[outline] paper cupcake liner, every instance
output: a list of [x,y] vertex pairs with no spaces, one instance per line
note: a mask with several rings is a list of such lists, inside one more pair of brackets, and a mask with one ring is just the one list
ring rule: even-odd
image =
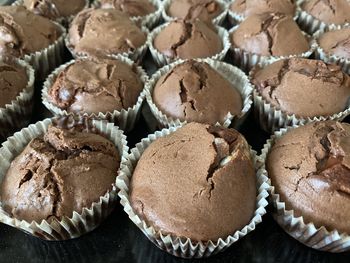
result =
[[[217,122],[216,125],[228,127],[232,124],[236,129],[240,125],[247,116],[252,104],[252,94],[253,88],[248,79],[246,75],[239,69],[229,64],[220,61],[216,61],[211,59],[195,59],[196,61],[201,62],[205,62],[207,63],[229,81],[233,86],[235,90],[238,90],[243,100],[243,107],[239,115],[235,116],[230,113],[226,115],[224,122]],[[161,77],[167,73],[176,66],[185,62],[187,60],[179,60],[169,65],[165,66],[156,72],[152,77],[148,83],[148,87],[146,95],[147,102],[153,114],[159,123],[164,127],[182,126],[188,122],[179,120],[181,119],[175,119],[167,116],[161,112],[153,101],[153,90],[156,84]]]
[[[106,56],[117,55],[121,55],[125,57],[127,57],[131,59],[137,63],[140,64],[142,60],[148,49],[147,38],[149,31],[146,27],[142,26],[141,29],[146,35],[146,40],[144,44],[138,48],[132,51],[125,52],[121,53],[110,54],[106,54]],[[76,52],[70,42],[69,33],[68,33],[65,39],[65,43],[67,48],[75,59],[81,57],[88,57],[92,56],[88,53],[82,52]]]
[[[148,77],[146,73],[142,68],[138,66],[136,67],[137,73],[144,86],[144,88],[138,97],[136,104],[132,107],[118,111],[116,110],[112,112],[102,112],[90,114],[82,112],[76,113],[67,111],[60,108],[52,103],[48,94],[49,90],[53,85],[58,75],[69,66],[75,63],[77,60],[71,60],[71,61],[61,66],[51,73],[44,83],[42,91],[42,101],[45,106],[53,115],[58,116],[72,116],[76,118],[79,117],[88,117],[92,119],[103,120],[114,123],[119,126],[119,128],[126,132],[131,131],[134,127],[138,119],[141,110],[142,104],[146,95],[147,88],[146,84],[148,81]],[[118,60],[130,66],[136,66],[134,62],[128,58],[121,55],[109,56],[112,58]],[[81,59],[89,60],[89,58],[87,57]]]
[[[297,7],[299,12],[299,14],[297,22],[299,25],[301,29],[305,31],[311,35],[315,33],[318,30],[326,30],[330,27],[337,26],[336,24],[328,24],[316,18],[309,14],[305,11],[301,9],[301,4],[306,0],[299,0],[298,3]],[[346,23],[342,25],[349,25],[349,23]]]
[[5,62],[10,61],[15,63],[26,69],[28,80],[26,87],[19,94],[16,98],[2,108],[0,108],[0,139],[5,139],[11,134],[17,130],[29,124],[32,112],[33,105],[34,83],[35,78],[34,75],[35,74],[33,68],[26,62],[22,60],[11,58],[1,57],[0,60],[1,62]]
[[[227,17],[227,13],[228,3],[222,0],[216,0],[216,2],[220,5],[222,12],[216,17],[212,19],[212,23],[219,26],[223,24],[226,17]],[[167,13],[167,11],[172,1],[173,0],[164,0],[163,2],[163,6],[162,15],[163,19],[167,22],[169,22],[177,19],[177,18],[169,16]]]
[[[305,36],[309,39],[309,43],[310,49],[306,52],[299,54],[284,56],[265,56],[245,51],[239,48],[235,47],[234,48],[230,41],[230,51],[234,64],[244,71],[248,72],[256,65],[260,63],[264,63],[269,62],[271,63],[279,60],[288,58],[297,57],[308,58],[313,54],[317,47],[315,40],[310,36],[303,32],[304,36]],[[236,29],[237,31],[238,26],[234,26],[229,32],[229,37]]]
[[325,33],[329,31],[333,31],[342,29],[343,28],[350,28],[350,25],[344,26],[338,26],[332,25],[327,28],[328,29],[322,30],[317,30],[313,36],[317,44],[317,48],[315,53],[315,57],[318,59],[322,60],[327,63],[339,65],[345,73],[350,74],[350,59],[343,58],[338,56],[327,53],[321,48],[318,42],[318,39]]
[[[170,64],[175,61],[181,59],[179,58],[172,58],[168,57],[160,52],[153,46],[153,42],[156,36],[166,27],[171,23],[169,22],[166,23],[154,29],[148,36],[147,43],[152,56],[155,63],[160,67]],[[211,57],[210,58],[214,60],[223,60],[225,57],[231,45],[229,40],[229,36],[227,30],[221,27],[217,26],[216,25],[216,29],[217,31],[219,36],[222,40],[223,49],[218,53]]]
[[[350,250],[350,236],[344,233],[340,233],[336,230],[332,231],[328,231],[324,226],[320,227],[317,227],[312,223],[305,224],[303,216],[297,217],[294,216],[294,210],[287,210],[285,203],[280,199],[280,195],[276,193],[275,188],[272,184],[270,178],[268,179],[270,198],[270,202],[272,203],[274,210],[273,217],[284,230],[291,236],[305,245],[318,250],[338,253]],[[295,128],[297,126],[293,127],[284,128],[278,131],[267,141],[262,150],[262,154],[260,155],[260,159],[263,164],[258,172],[267,177],[269,176],[265,166],[265,162],[269,152],[273,145],[276,139],[282,136],[290,130]]]
[[[170,127],[172,128],[162,130],[150,135],[135,146],[135,148],[131,150],[131,153],[124,164],[120,174],[117,178],[117,186],[120,190],[118,194],[121,199],[121,203],[129,217],[142,232],[146,235],[148,239],[161,249],[162,249],[175,256],[186,258],[200,258],[209,256],[217,253],[229,247],[235,242],[255,229],[256,225],[262,221],[262,217],[266,212],[265,208],[268,203],[266,199],[268,195],[267,190],[269,186],[267,183],[268,178],[264,175],[260,173],[257,173],[257,188],[256,209],[251,220],[243,229],[223,238],[214,241],[202,242],[194,241],[188,238],[184,238],[168,234],[165,234],[160,231],[156,231],[152,226],[150,226],[136,214],[131,206],[129,198],[129,187],[131,178],[135,167],[140,157],[145,150],[152,142],[161,137],[163,137],[177,130],[180,127]],[[254,151],[251,151],[257,171],[261,164],[257,161],[257,159]]]
[[[45,240],[64,240],[76,238],[95,229],[112,210],[116,204],[117,196],[117,190],[114,184],[112,190],[108,191],[104,196],[101,196],[97,202],[93,202],[90,207],[83,208],[81,213],[73,212],[72,217],[64,217],[60,220],[54,218],[51,223],[43,219],[40,223],[35,221],[29,222],[22,220],[18,220],[7,213],[3,208],[2,202],[0,202],[0,222],[9,225],[27,233]],[[62,119],[45,119],[29,126],[16,133],[5,142],[0,150],[0,158],[1,162],[0,171],[0,183],[1,183],[13,159],[17,157],[31,140],[39,136],[47,131],[49,125],[58,120],[63,126],[71,128],[76,125],[83,126],[91,132],[102,134],[115,144],[121,157],[121,163],[125,162],[128,151],[126,138],[122,131],[112,124],[103,121],[77,122],[67,119],[65,123]]]

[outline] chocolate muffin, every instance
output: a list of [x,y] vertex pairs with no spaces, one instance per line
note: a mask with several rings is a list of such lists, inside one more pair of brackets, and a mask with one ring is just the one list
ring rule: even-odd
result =
[[236,14],[241,16],[246,17],[253,15],[267,13],[279,13],[291,16],[292,18],[295,14],[296,10],[296,4],[294,0],[234,0],[228,9]]
[[252,53],[265,56],[284,56],[301,54],[308,51],[311,48],[306,37],[305,37],[292,17],[282,14],[265,13],[260,15],[251,15],[240,24],[237,29],[232,32],[231,37],[231,42],[234,47]]
[[101,8],[114,8],[126,14],[131,17],[145,16],[155,12],[156,11],[156,7],[148,0],[99,0],[99,2],[101,6]]
[[303,1],[301,4],[301,9],[309,14],[315,18],[327,24],[344,24],[350,22],[350,5],[349,1],[345,0],[331,0],[327,1],[321,0],[310,0],[308,1]]
[[190,60],[176,66],[166,74],[159,79],[154,88],[153,93],[153,100],[158,109],[167,116],[176,119],[180,119],[181,121],[207,123],[208,124],[224,123],[226,117],[228,113],[236,116],[240,114],[243,107],[242,97],[237,89],[226,79],[222,76],[218,72],[205,62],[198,62]]
[[332,56],[333,55],[337,56],[337,57],[346,59],[350,59],[350,28],[342,28],[344,29],[334,30],[330,31],[323,34],[319,37],[318,42],[319,45],[325,53]]
[[68,1],[64,0],[23,0],[23,5],[29,10],[35,13],[35,14],[43,16],[51,19],[55,19],[63,17],[68,17],[76,14],[82,10],[86,5],[86,0],[72,0]]
[[138,98],[143,88],[143,84],[137,72],[136,68],[116,59],[100,59],[94,58],[88,59],[78,59],[60,72],[52,86],[48,91],[49,101],[58,107],[69,112],[80,114],[85,113],[91,114],[93,113],[97,114],[100,112],[104,113],[118,111],[132,107],[136,104]]
[[350,154],[350,125],[333,121],[311,123],[289,131],[277,140],[271,149],[266,160],[266,167],[276,193],[280,195],[280,200],[286,204],[286,210],[294,210],[294,217],[303,217],[305,224],[314,223],[316,227],[325,226],[329,231],[337,230],[341,233],[350,234],[350,227],[348,223],[350,218],[350,191],[349,180]]
[[146,43],[146,35],[127,15],[116,9],[86,9],[78,14],[72,22],[69,31],[69,47],[77,54],[85,54],[97,56],[104,56],[112,54],[116,54],[134,51]]
[[220,5],[217,1],[213,0],[171,0],[170,4],[167,10],[166,9],[167,14],[171,17],[192,21],[199,19],[206,22],[211,22],[211,20],[215,18],[223,11]]
[[177,20],[171,22],[161,30],[159,34],[155,36],[153,43],[154,47],[161,53],[168,57],[173,58],[189,59],[194,58],[203,58],[212,56],[219,53],[223,48],[223,44],[221,39],[217,32],[202,21],[198,20],[192,22],[181,20]]
[[39,222],[46,220],[50,221],[55,218],[71,217],[74,211],[80,213],[83,208],[90,207],[93,202],[98,202],[99,198],[111,190],[116,178],[119,165],[120,157],[113,143],[101,136],[96,134],[67,130],[51,126],[43,136],[33,139],[18,157],[14,159],[1,184],[1,201],[6,212],[17,219],[22,220]]
[[248,145],[243,136],[235,130],[195,123],[191,123],[179,129],[170,135],[157,139],[144,151],[138,162],[131,179],[130,190],[130,202],[136,214],[149,225],[163,234],[171,234],[181,237],[189,238],[194,241],[215,241],[220,238],[225,238],[239,230],[249,223],[253,216],[256,204],[256,179],[254,166]]
[[24,57],[25,55],[40,51],[48,47],[56,41],[62,34],[61,30],[58,25],[55,24],[48,19],[34,14],[22,6],[0,6],[0,19],[2,22],[0,26],[1,35],[0,38],[0,56],[7,56]]
[[251,76],[252,81],[257,91],[267,103],[269,103],[284,112],[290,114],[294,114],[300,117],[330,116],[343,111],[349,107],[350,89],[350,77],[346,74],[342,72],[339,66],[331,64],[327,64],[322,61],[299,58],[292,58],[275,62],[263,68],[258,68],[252,71]]
[[4,108],[6,104],[11,104],[12,101],[16,99],[16,98],[27,86],[29,80],[27,75],[26,68],[22,67],[17,64],[8,60],[5,62],[0,60],[0,95],[1,93],[0,100],[0,108]]

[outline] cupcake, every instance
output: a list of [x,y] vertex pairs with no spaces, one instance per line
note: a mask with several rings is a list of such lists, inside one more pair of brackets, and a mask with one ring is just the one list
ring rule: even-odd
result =
[[235,0],[230,4],[229,9],[229,17],[232,23],[238,22],[242,22],[246,17],[253,15],[257,15],[267,13],[278,13],[288,15],[294,17],[296,13],[297,6],[296,5],[296,1],[292,0],[263,0],[265,1],[257,0]]
[[61,115],[88,116],[92,118],[107,120],[115,123],[124,130],[131,130],[136,122],[144,97],[144,86],[148,79],[146,74],[141,67],[138,67],[130,60],[121,56],[117,56],[113,58],[104,59],[100,58],[79,58],[64,65],[51,74],[45,83],[42,95],[44,104],[54,115]]
[[0,56],[12,56],[20,58],[33,65],[34,68],[38,77],[43,78],[51,70],[61,62],[63,49],[63,42],[65,34],[65,29],[54,23],[48,19],[34,14],[22,6],[2,6],[0,9],[0,16],[3,22],[2,29],[2,40],[0,44]]
[[310,34],[312,34],[320,29],[322,30],[327,29],[331,25],[342,25],[346,24],[350,22],[350,5],[349,1],[345,0],[334,0],[330,1],[316,0],[309,0],[311,1],[302,0],[299,5],[300,7],[300,14],[298,17],[298,22],[303,30],[304,30]]
[[192,22],[183,20],[175,20],[159,27],[153,30],[153,32],[149,35],[148,40],[149,47],[154,60],[159,66],[162,66],[170,63],[178,59],[207,58],[207,57],[222,60],[226,54],[229,47],[228,36],[227,32],[225,29],[218,27],[215,29],[209,26],[200,20],[196,20]]
[[144,140],[133,149],[121,174],[117,179],[117,184],[121,189],[119,194],[122,203],[131,220],[145,233],[147,237],[159,247],[176,256],[194,258],[207,257],[224,249],[255,228],[265,211],[263,178],[255,177],[255,158],[243,136],[234,130],[225,128],[195,123],[191,123],[176,130],[164,130],[153,135]]
[[71,23],[66,41],[66,45],[74,56],[104,56],[120,54],[130,57],[136,60],[141,59],[147,49],[146,40],[146,31],[141,30],[127,15],[116,9],[86,9],[78,14]]
[[1,57],[0,62],[0,138],[1,142],[11,134],[24,126],[28,125],[31,117],[33,104],[34,82],[34,69],[24,61],[8,57]]
[[105,122],[76,122],[60,118],[54,126],[49,118],[21,131],[14,137],[10,138],[0,151],[1,157],[5,161],[1,167],[0,197],[1,203],[0,211],[2,223],[6,223],[43,239],[52,240],[63,240],[77,237],[94,229],[111,211],[115,204],[116,196],[115,180],[117,175],[122,157],[127,151],[125,136],[114,126]]
[[342,252],[350,249],[349,235],[350,231],[349,225],[350,215],[350,201],[348,180],[349,172],[348,168],[350,133],[350,125],[333,121],[311,123],[294,129],[284,129],[278,132],[265,146],[262,156],[265,161],[265,169],[271,181],[271,192],[273,205],[275,209],[274,217],[284,230],[299,241],[312,248],[332,252]]
[[308,57],[313,53],[314,45],[300,29],[292,17],[282,14],[265,13],[258,15],[251,15],[238,26],[233,28],[230,32],[230,38],[232,46],[231,51],[232,49],[234,63],[238,65],[244,70],[249,70],[261,61],[275,60],[287,57],[296,56]]
[[255,85],[254,95],[254,99],[256,114],[262,128],[269,131],[290,125],[294,125],[308,122],[318,120],[330,119],[341,120],[349,114],[350,84],[350,77],[342,71],[339,66],[331,64],[327,64],[319,60],[311,60],[300,58],[292,58],[275,62],[264,67],[257,67],[250,73],[251,81]]
[[220,0],[165,0],[164,3],[163,17],[166,21],[170,21],[176,19],[181,19],[191,21],[198,19],[209,24],[213,23],[218,25],[222,23],[226,16],[225,10],[227,5],[224,1]]
[[168,127],[173,126],[181,125],[185,122],[196,122],[209,124],[213,125],[218,124],[228,127],[233,123],[237,125],[241,122],[249,110],[252,102],[251,99],[252,88],[245,74],[238,69],[223,62],[208,60],[194,60],[180,61],[163,68],[153,76],[149,83],[150,86],[147,100],[151,110],[160,124]]

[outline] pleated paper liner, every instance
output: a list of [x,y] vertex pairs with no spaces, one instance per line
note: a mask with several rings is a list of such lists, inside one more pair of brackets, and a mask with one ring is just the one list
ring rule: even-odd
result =
[[[269,187],[266,176],[257,172],[257,188],[256,209],[250,222],[242,229],[226,237],[223,237],[217,240],[205,242],[199,242],[193,241],[188,238],[181,237],[162,233],[161,231],[157,231],[151,226],[150,226],[136,214],[131,206],[129,198],[130,186],[130,181],[135,167],[140,157],[145,150],[152,142],[177,130],[180,127],[170,127],[172,128],[162,130],[150,135],[135,146],[124,165],[119,176],[117,178],[117,186],[120,190],[118,194],[121,199],[121,203],[129,217],[142,232],[146,235],[148,239],[161,249],[166,251],[174,256],[186,258],[201,258],[210,256],[226,249],[241,238],[245,236],[256,228],[256,225],[262,221],[262,217],[266,212],[267,201],[266,199],[268,195],[267,190]],[[255,152],[251,151],[252,156],[255,164],[256,170],[260,167],[260,163],[256,157]]]
[[[215,25],[219,26],[223,24],[227,14],[228,3],[223,0],[216,0],[222,11],[218,16],[212,19],[212,23]],[[167,22],[169,22],[177,19],[178,18],[171,17],[167,12],[170,5],[173,0],[164,0],[163,2],[163,6],[162,15],[163,19]]]
[[[338,253],[350,250],[350,236],[344,233],[340,233],[336,230],[332,231],[328,231],[324,226],[319,227],[315,226],[312,222],[308,223],[305,222],[302,216],[298,217],[294,216],[294,210],[287,210],[285,203],[280,197],[272,183],[269,177],[268,181],[270,185],[269,191],[270,195],[270,202],[272,203],[274,211],[273,216],[279,225],[291,236],[300,242],[309,247],[319,250]],[[297,126],[292,127],[287,127],[275,132],[273,136],[268,140],[264,146],[260,159],[263,164],[258,172],[267,177],[269,176],[265,166],[265,162],[269,152],[277,139],[281,137],[289,131]]]
[[[155,38],[164,28],[168,26],[170,22],[168,22],[154,29],[148,36],[147,43],[152,56],[155,63],[160,67],[171,63],[177,60],[179,60],[179,58],[172,58],[167,56],[160,52],[154,47],[153,42]],[[218,53],[210,57],[211,59],[216,60],[223,60],[228,51],[230,47],[230,43],[227,30],[221,27],[217,26],[216,25],[216,29],[219,36],[222,40],[223,49]]]
[[26,73],[28,80],[26,86],[19,94],[16,98],[7,104],[2,108],[0,108],[0,139],[5,140],[10,135],[21,128],[29,124],[32,113],[33,103],[34,85],[35,75],[33,68],[25,61],[13,58],[1,57],[0,61],[5,63],[7,62],[16,64],[26,69]]
[[[264,63],[269,62],[271,63],[279,60],[288,58],[297,57],[309,58],[313,54],[317,47],[315,40],[310,36],[303,32],[304,36],[308,37],[310,49],[306,52],[299,54],[290,55],[286,56],[265,56],[245,51],[238,47],[234,47],[230,40],[230,50],[231,56],[233,60],[234,65],[236,65],[245,72],[249,72],[254,66],[260,63]],[[236,29],[237,31],[238,26],[234,26],[229,32],[230,38],[232,34]]]
[[339,30],[343,28],[350,28],[350,24],[348,25],[340,26],[332,25],[327,28],[328,29],[320,30],[316,31],[314,35],[313,36],[317,44],[317,48],[315,54],[316,58],[322,60],[327,63],[339,65],[345,73],[350,74],[350,59],[344,58],[325,52],[321,46],[320,46],[318,41],[321,36],[326,32]]
[[[114,184],[112,190],[106,192],[105,196],[101,196],[97,202],[93,202],[90,207],[84,207],[80,213],[74,211],[72,217],[64,217],[60,220],[56,218],[50,222],[43,220],[40,222],[28,222],[24,220],[19,220],[13,217],[4,210],[0,201],[0,222],[9,225],[36,237],[46,240],[64,240],[76,238],[96,228],[109,214],[116,205],[117,195],[117,190]],[[1,183],[11,163],[23,150],[32,139],[44,134],[47,130],[49,125],[55,123],[59,125],[70,129],[76,127],[82,128],[86,131],[100,134],[107,138],[114,143],[118,150],[121,159],[121,163],[125,162],[128,151],[126,138],[122,131],[117,128],[114,124],[103,121],[89,120],[84,119],[74,120],[71,118],[55,118],[43,120],[29,126],[16,133],[5,142],[0,150],[0,183]]]
[[[134,127],[140,115],[141,108],[147,92],[147,87],[148,77],[146,73],[140,66],[136,66],[135,62],[134,62],[128,58],[121,55],[113,55],[108,58],[118,60],[132,67],[136,67],[137,74],[144,86],[144,87],[137,99],[136,104],[132,107],[127,108],[129,109],[116,110],[112,112],[104,112],[94,113],[90,114],[82,112],[77,113],[68,111],[60,108],[54,104],[52,102],[48,94],[49,90],[53,85],[56,80],[57,76],[69,66],[75,63],[76,60],[73,60],[61,66],[51,73],[44,83],[44,86],[42,90],[42,101],[45,106],[53,115],[58,116],[72,116],[77,117],[81,116],[88,117],[92,119],[101,120],[105,120],[114,123],[119,126],[119,128],[126,132],[131,131]],[[94,58],[82,57],[80,59],[89,60]]]
[[[218,121],[216,124],[221,126],[228,127],[232,125],[233,127],[238,128],[243,122],[248,115],[252,105],[252,94],[253,88],[249,81],[248,77],[239,69],[229,64],[220,61],[216,61],[211,59],[195,59],[195,61],[208,63],[210,67],[214,69],[232,84],[233,88],[239,92],[242,98],[243,107],[240,114],[236,116],[234,116],[229,112],[223,122]],[[164,127],[181,126],[188,122],[167,116],[161,112],[153,101],[153,91],[156,84],[161,77],[166,74],[170,71],[176,66],[185,62],[187,60],[179,60],[175,62],[162,68],[155,73],[150,80],[147,85],[148,85],[146,96],[147,102],[153,114],[161,126]]]

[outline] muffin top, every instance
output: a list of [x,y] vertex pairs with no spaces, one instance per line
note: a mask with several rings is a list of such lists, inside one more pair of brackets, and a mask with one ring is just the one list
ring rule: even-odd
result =
[[60,219],[65,216],[71,217],[74,211],[80,213],[83,208],[91,206],[93,202],[98,202],[100,197],[104,195],[111,189],[117,175],[120,158],[116,148],[112,142],[97,134],[66,130],[58,127],[50,126],[47,132],[42,136],[34,139],[28,144],[20,155],[14,159],[1,184],[1,198],[5,211],[20,220],[40,222],[44,220]]
[[53,19],[63,17],[68,17],[76,14],[84,8],[86,4],[86,0],[69,0],[71,1],[63,0],[24,0],[23,5],[29,10],[33,12],[38,15],[41,15],[48,18]]
[[99,56],[103,56],[133,51],[146,43],[146,35],[127,15],[116,9],[86,9],[79,13],[72,22],[69,31],[70,47],[74,49],[75,52]]
[[260,15],[251,15],[240,24],[237,29],[232,32],[231,37],[231,41],[234,47],[237,47],[247,52],[253,53],[266,56],[283,56],[301,54],[309,50],[310,48],[308,41],[292,17],[282,14],[265,13]]
[[288,15],[294,17],[296,9],[296,5],[294,0],[235,0],[230,6],[230,10],[235,13],[241,15],[245,17],[256,14],[271,13],[280,13]]
[[241,96],[239,92],[231,83],[205,62],[198,62],[190,60],[176,66],[170,71],[159,79],[153,91],[153,100],[161,112],[170,117],[179,119],[183,121],[205,123],[210,124],[223,123],[229,111],[233,115],[240,115],[243,105]]
[[13,99],[14,101],[18,95],[27,87],[28,82],[28,78],[27,73],[25,68],[15,63],[8,61],[1,61],[0,64],[0,108],[4,108],[6,104],[10,104]]
[[211,20],[219,15],[223,11],[217,1],[213,0],[172,0],[168,8],[167,13],[169,16],[186,20],[194,21],[195,19],[199,19],[206,22],[211,22]]
[[23,6],[0,6],[0,18],[1,22],[0,29],[2,33],[0,36],[0,56],[8,56],[24,57],[24,55],[33,53],[37,51],[40,51],[48,47],[58,39],[62,33],[58,25],[55,24],[48,19],[37,15],[29,11]]
[[320,36],[318,40],[319,45],[323,50],[326,53],[330,55],[334,55],[339,57],[341,58],[350,59],[350,28],[343,28],[345,29],[341,29],[327,32]]
[[130,17],[143,16],[153,13],[156,11],[156,7],[148,0],[100,0],[101,8],[114,8],[125,13]]
[[97,113],[102,112],[104,113],[116,110],[126,109],[135,105],[140,94],[143,88],[143,84],[137,72],[136,67],[132,67],[122,61],[114,59],[95,59],[79,59],[60,72],[52,86],[48,91],[49,99],[53,104],[60,108],[69,112],[80,113]]
[[252,81],[260,95],[269,103],[287,113],[303,117],[328,116],[341,112],[347,108],[349,104],[350,90],[350,78],[347,74],[343,73],[339,66],[331,64],[327,64],[322,61],[299,58],[292,58],[275,62],[261,69],[258,68],[252,71]]
[[295,217],[303,216],[305,224],[313,222],[316,227],[325,226],[329,231],[336,230],[350,234],[350,228],[348,219],[350,218],[350,186],[349,182],[350,156],[350,124],[342,123],[332,121],[312,123],[292,130],[277,140],[270,152],[266,162],[268,173],[276,192],[280,195],[281,201],[285,202],[287,210],[293,209]]
[[195,241],[217,240],[219,238],[225,238],[236,231],[241,229],[250,222],[255,209],[256,191],[256,183],[255,170],[248,145],[243,136],[234,130],[195,123],[186,125],[170,135],[157,139],[144,151],[134,171],[131,181],[131,192],[130,201],[135,212],[150,225],[164,233],[173,234],[177,236],[190,238]]
[[302,11],[303,10],[317,19],[327,24],[342,24],[350,22],[350,4],[348,0],[330,0],[326,1],[322,0],[311,0],[305,1],[301,4]]
[[154,46],[159,52],[163,53],[166,57],[187,59],[194,58],[201,58],[210,57],[218,53],[220,53],[223,48],[222,41],[217,32],[202,21],[198,20],[192,22],[181,20],[171,21],[165,28],[164,27],[161,31],[154,39]]

